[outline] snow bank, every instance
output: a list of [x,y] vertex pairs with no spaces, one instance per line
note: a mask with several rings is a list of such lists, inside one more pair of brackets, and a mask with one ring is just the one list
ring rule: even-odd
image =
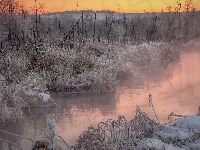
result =
[[144,143],[145,142],[149,147],[156,149],[163,149],[164,146],[166,150],[187,149],[200,149],[200,124],[200,116],[187,116],[184,118],[182,118],[173,123],[171,126],[164,126],[163,130],[159,131],[157,131],[153,134],[153,138],[151,139],[145,139]]
[[196,130],[200,130],[200,116],[188,116],[184,118],[182,118],[178,120],[174,123],[173,122],[172,126],[177,127],[183,128],[184,129],[188,129],[192,127],[192,128]]
[[[165,142],[159,141],[161,140],[147,138],[144,142],[146,143],[146,146],[145,146],[141,144],[141,148],[146,149],[150,148],[148,149],[152,149],[159,150],[163,149],[164,150],[164,149],[167,150],[179,150],[182,148],[172,146],[172,145],[164,143]],[[146,147],[148,146],[148,148]]]

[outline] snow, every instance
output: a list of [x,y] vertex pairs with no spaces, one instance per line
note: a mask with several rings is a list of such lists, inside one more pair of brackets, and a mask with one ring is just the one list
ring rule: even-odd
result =
[[175,147],[169,144],[167,144],[159,140],[155,139],[151,139],[147,138],[145,141],[145,143],[150,147],[148,148],[155,149],[162,149],[164,146],[166,150],[179,150],[180,148],[179,147]]
[[[165,44],[165,43],[161,41],[162,42],[148,42],[150,43],[146,42],[145,42],[141,44],[139,46],[147,48],[148,50],[152,50],[151,49],[156,47],[157,46],[161,46],[159,45]],[[129,50],[135,52],[133,51],[137,51],[137,47],[138,45],[131,45]]]
[[172,125],[175,127],[179,127],[185,129],[189,129],[191,126],[193,129],[200,130],[200,116],[188,116],[184,118],[182,118],[178,120],[174,123]]
[[157,149],[162,149],[164,144],[166,150],[175,150],[179,149],[183,150],[188,149],[200,149],[200,142],[198,138],[195,139],[195,135],[200,133],[200,116],[187,116],[185,117],[180,119],[173,123],[172,125],[168,126],[164,126],[163,130],[159,131],[156,131],[151,139],[146,138],[144,142],[149,146],[149,147]]
[[49,132],[48,139],[50,140],[51,144],[48,149],[55,149],[55,144],[54,140],[56,136],[56,132],[55,129],[56,125],[54,117],[52,120],[50,119],[47,120],[47,124],[49,127]]
[[42,99],[42,104],[47,103],[50,99],[50,95],[43,93],[38,93],[38,94]]
[[200,144],[199,143],[197,144],[191,144],[190,147],[192,149],[200,149]]

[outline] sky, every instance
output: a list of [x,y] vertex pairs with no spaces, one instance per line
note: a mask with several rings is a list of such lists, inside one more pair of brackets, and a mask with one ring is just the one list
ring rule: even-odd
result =
[[[168,6],[172,6],[173,11],[175,7],[179,7],[178,3],[181,3],[183,7],[185,0],[36,0],[36,2],[39,3],[44,3],[46,7],[47,12],[56,12],[60,11],[60,12],[68,10],[96,10],[110,10],[120,12],[124,12],[128,13],[135,12],[161,12],[163,8],[164,11],[169,11],[166,9]],[[193,6],[199,10],[200,8],[200,0],[192,0],[193,4]],[[30,7],[34,5],[35,1],[35,0],[25,0],[27,7]]]

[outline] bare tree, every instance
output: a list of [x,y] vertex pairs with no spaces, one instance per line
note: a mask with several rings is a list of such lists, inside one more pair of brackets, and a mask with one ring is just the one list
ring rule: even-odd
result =
[[155,40],[155,36],[157,29],[155,24],[151,24],[153,25],[148,26],[146,30],[146,37],[148,42],[154,40]]

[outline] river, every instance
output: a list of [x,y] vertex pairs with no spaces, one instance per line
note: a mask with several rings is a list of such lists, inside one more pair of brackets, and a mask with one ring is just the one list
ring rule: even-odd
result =
[[[115,93],[107,93],[91,94],[67,96],[51,95],[58,105],[56,108],[33,108],[29,111],[25,108],[24,113],[25,117],[23,121],[19,121],[13,125],[13,123],[9,122],[0,124],[0,128],[9,132],[21,135],[31,131],[46,128],[46,121],[47,117],[52,117],[56,118],[57,125],[56,130],[58,135],[62,136],[65,141],[70,145],[73,145],[83,131],[87,130],[88,126],[93,125],[91,126],[97,127],[98,123],[103,121],[103,122],[110,118],[117,120],[118,115],[123,115],[128,120],[133,119],[135,115],[136,104],[141,110],[147,113],[149,117],[156,120],[152,107],[149,107],[148,98],[149,94],[152,94],[154,108],[160,122],[165,123],[169,122],[168,116],[171,112],[182,115],[196,115],[198,111],[198,105],[200,105],[200,53],[196,50],[192,50],[187,52],[182,52],[180,59],[176,64],[169,65],[167,69],[163,69],[160,73],[152,75],[146,75],[140,78],[130,78],[122,82],[117,88]],[[3,138],[13,141],[13,137],[3,133]]]

